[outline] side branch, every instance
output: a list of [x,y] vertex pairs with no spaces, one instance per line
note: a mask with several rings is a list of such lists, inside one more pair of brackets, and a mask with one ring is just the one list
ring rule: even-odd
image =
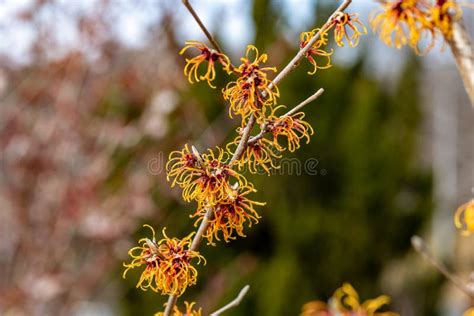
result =
[[325,32],[329,27],[332,20],[338,12],[342,12],[351,4],[352,0],[345,0],[330,16],[327,21],[315,35],[307,44],[305,47],[301,48],[299,52],[295,56],[275,78],[269,85],[268,87],[271,89],[281,81],[298,63],[302,59],[306,53],[311,47],[320,37],[322,32]]
[[240,158],[243,154],[247,146],[250,135],[250,133],[255,123],[256,119],[254,115],[251,115],[247,124],[243,132],[242,137],[230,161],[230,164],[235,161],[240,159]]
[[223,53],[220,47],[217,42],[211,34],[207,29],[194,9],[189,2],[189,0],[182,0],[182,1],[184,5],[188,10],[196,21],[201,29],[204,33],[208,39],[219,53]]
[[190,248],[191,251],[195,251],[198,249],[204,235],[210,223],[210,220],[213,214],[213,210],[214,209],[210,208],[206,211],[206,213],[192,241]]
[[[286,117],[294,114],[308,104],[312,102],[318,98],[323,94],[324,90],[323,88],[320,88],[316,93],[306,99],[289,111],[280,117]],[[269,128],[268,124],[263,124],[259,133],[248,140],[247,145],[252,144],[263,138],[264,135],[269,132]]]
[[233,300],[218,310],[210,314],[210,316],[218,316],[224,312],[232,308],[233,307],[238,306],[244,297],[247,293],[250,287],[249,285],[245,285],[239,293],[237,297]]
[[453,25],[453,29],[452,38],[446,40],[448,43],[454,56],[457,66],[465,87],[467,93],[470,99],[472,105],[474,108],[474,51],[471,40],[465,28],[461,22],[455,22]]
[[318,91],[311,96],[309,97],[299,104],[282,116],[283,117],[291,116],[308,104],[312,102],[318,98],[324,93],[324,89],[322,88],[321,87]]
[[170,295],[168,299],[164,313],[165,316],[170,316],[174,306],[175,305],[177,300],[177,296],[175,295]]
[[422,255],[428,262],[440,272],[450,281],[457,287],[472,299],[474,299],[474,289],[471,288],[457,276],[450,272],[448,268],[442,263],[437,260],[423,239],[418,236],[412,236],[411,241],[412,245],[416,251]]

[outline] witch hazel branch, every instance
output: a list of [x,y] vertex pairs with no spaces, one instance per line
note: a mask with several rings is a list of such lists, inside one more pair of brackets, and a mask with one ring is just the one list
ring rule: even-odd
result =
[[[223,100],[228,102],[229,117],[240,119],[240,125],[236,130],[237,135],[234,140],[222,147],[201,151],[187,143],[182,149],[171,153],[166,167],[167,177],[172,187],[177,186],[182,190],[183,201],[196,203],[195,211],[190,214],[197,230],[182,238],[168,237],[166,227],[162,229],[163,238],[157,241],[153,227],[146,225],[152,232],[152,237],[139,239],[139,245],[128,252],[133,261],[125,264],[124,278],[130,269],[143,269],[136,286],[143,290],[150,290],[169,296],[164,310],[156,315],[202,315],[202,310],[194,303],[184,302],[184,310],[178,307],[177,300],[188,288],[197,282],[197,266],[207,262],[198,250],[203,240],[210,246],[215,246],[220,242],[230,242],[239,237],[245,237],[245,231],[258,222],[261,216],[257,209],[267,204],[253,199],[257,189],[246,178],[243,173],[245,167],[251,174],[262,170],[270,175],[270,170],[279,168],[278,161],[286,152],[294,152],[305,142],[309,142],[314,132],[312,127],[305,119],[302,108],[323,94],[324,90],[320,89],[290,110],[279,104],[280,95],[278,87],[281,81],[306,58],[311,68],[307,74],[314,75],[319,70],[330,69],[333,50],[327,48],[330,38],[340,47],[346,44],[351,47],[357,47],[360,37],[368,32],[361,22],[356,13],[345,13],[352,0],[345,0],[331,15],[323,25],[310,31],[301,33],[298,53],[272,80],[271,75],[277,72],[277,68],[266,66],[268,55],[259,52],[256,46],[248,45],[245,55],[240,60],[240,64],[234,64],[222,50],[203,23],[188,0],[182,1],[205,34],[212,46],[196,41],[187,41],[180,54],[198,53],[186,58],[184,73],[191,84],[205,82],[212,89],[216,89],[214,82],[218,74],[216,67],[220,68],[232,79],[221,89]],[[238,304],[247,291],[246,286],[236,299],[214,313],[216,315]]]

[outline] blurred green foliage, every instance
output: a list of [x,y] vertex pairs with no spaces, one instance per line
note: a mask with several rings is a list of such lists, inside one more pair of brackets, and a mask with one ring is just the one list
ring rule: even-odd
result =
[[[267,207],[261,208],[262,222],[248,230],[249,237],[215,247],[203,247],[202,251],[208,261],[207,267],[199,267],[200,275],[199,284],[188,291],[181,300],[194,300],[214,273],[243,254],[256,258],[256,266],[242,278],[233,280],[233,275],[227,276],[235,285],[224,293],[215,293],[220,299],[219,305],[223,305],[234,297],[245,283],[251,284],[251,290],[239,307],[230,311],[225,315],[297,315],[304,302],[316,299],[328,299],[336,288],[344,282],[351,282],[364,299],[382,295],[378,278],[386,265],[410,251],[410,238],[431,215],[431,174],[419,168],[415,149],[421,116],[417,97],[417,74],[419,67],[417,59],[410,59],[395,85],[395,91],[388,92],[388,87],[371,77],[364,71],[367,61],[366,55],[362,54],[352,67],[344,68],[335,65],[329,70],[318,71],[315,76],[307,76],[308,65],[301,67],[284,80],[280,88],[282,104],[294,105],[321,87],[325,89],[323,96],[314,103],[306,107],[307,119],[316,130],[311,142],[294,153],[285,153],[285,157],[298,159],[303,165],[309,159],[317,160],[316,175],[288,173],[270,176],[248,176],[258,190],[254,199],[267,202]],[[274,24],[285,17],[267,0],[256,0],[253,5],[253,16],[256,33],[255,45],[263,49],[280,38]],[[123,310],[126,315],[150,315],[157,310],[167,299],[151,292],[145,293],[133,288],[138,276],[131,273],[127,281],[130,287]],[[187,94],[182,96],[184,102],[191,99],[200,104],[207,117],[214,118],[225,111],[219,90],[211,90],[204,84],[191,86]],[[160,199],[159,192],[154,192],[159,209],[166,209],[165,222],[178,235],[183,235],[192,229],[192,223],[182,205]],[[426,299],[419,304],[423,315],[434,315],[434,300]],[[437,281],[432,284],[418,284],[419,291],[437,291]],[[296,51],[289,51],[286,60],[290,59]],[[328,16],[320,13],[330,9],[326,8],[314,15]],[[228,139],[235,135],[233,130]]]

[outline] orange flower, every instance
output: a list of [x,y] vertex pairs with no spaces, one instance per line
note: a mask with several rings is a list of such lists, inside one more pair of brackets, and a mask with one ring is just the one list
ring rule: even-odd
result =
[[328,309],[327,305],[325,302],[319,301],[312,301],[303,305],[302,310],[300,316],[330,316],[332,315]]
[[204,237],[208,239],[209,244],[214,245],[213,239],[220,241],[219,235],[221,234],[225,242],[236,239],[234,233],[241,237],[245,237],[244,230],[244,224],[247,223],[248,227],[251,227],[253,223],[257,224],[260,217],[253,207],[258,206],[262,206],[267,203],[252,201],[246,197],[249,193],[257,191],[252,188],[245,188],[239,193],[237,189],[225,199],[221,200],[216,204],[200,203],[196,212],[191,217],[198,217],[195,223],[195,227],[202,220],[208,209],[213,208],[213,216]]
[[[330,56],[334,53],[332,48],[330,52],[327,52],[320,48],[328,43],[328,35],[326,31],[321,31],[319,39],[317,40],[305,54],[305,56],[314,67],[313,71],[308,72],[309,75],[315,74],[318,69],[326,69],[331,67],[331,60]],[[317,33],[321,29],[315,29],[309,32],[304,32],[300,34],[300,48],[304,48]],[[321,66],[315,59],[317,56],[326,58],[327,62],[326,65]]]
[[[215,50],[208,47],[204,44],[200,42],[196,41],[186,41],[186,46],[178,53],[182,55],[188,48],[195,48],[200,51],[200,55],[197,56],[190,59],[186,59],[186,65],[184,69],[184,74],[188,77],[188,81],[193,84],[193,77],[194,81],[198,82],[201,80],[206,80],[211,88],[215,88],[211,82],[215,80],[216,75],[215,66],[215,62],[220,63],[228,74],[232,73],[231,68],[231,63],[229,58],[224,54],[220,53]],[[207,63],[207,70],[203,75],[199,75],[199,68],[201,64],[206,61]]]
[[472,308],[471,308],[467,310],[464,312],[463,316],[474,316],[474,307]]
[[[247,167],[249,171],[253,174],[259,173],[263,169],[269,176],[271,168],[276,169],[280,167],[274,162],[282,157],[278,149],[274,146],[273,142],[265,138],[261,138],[254,142],[249,142],[242,156],[238,162],[239,171]],[[238,136],[233,142],[227,145],[228,152],[234,152],[235,150],[230,150],[231,146],[237,148],[242,136]]]
[[413,47],[418,54],[419,52],[418,45],[423,36],[426,34],[431,36],[431,43],[427,46],[426,51],[430,50],[434,45],[434,32],[430,25],[429,18],[426,11],[429,6],[425,0],[393,0],[384,2],[382,12],[374,17],[371,22],[372,27],[375,31],[380,33],[380,39],[389,46],[394,46],[400,48],[405,45]]
[[461,8],[455,1],[449,0],[437,0],[434,6],[430,7],[428,15],[430,20],[433,28],[437,28],[446,39],[451,39],[452,35],[452,26],[453,22],[458,20],[461,18],[462,12]]
[[260,63],[265,63],[268,58],[266,54],[259,55],[257,48],[252,45],[248,45],[245,57],[241,58],[242,64],[235,70],[241,75],[236,81],[230,82],[222,92],[225,100],[229,100],[230,104],[229,113],[230,118],[234,114],[241,115],[243,119],[247,118],[250,114],[257,113],[257,122],[260,122],[265,115],[267,108],[275,104],[279,94],[278,88],[276,86],[271,89],[269,87],[270,81],[267,77],[267,72],[272,71],[276,71],[276,67],[261,67]]
[[[185,309],[184,313],[180,311],[178,307],[175,305],[173,309],[172,316],[201,316],[202,314],[202,310],[200,307],[198,310],[192,309],[196,302],[192,302],[191,304],[186,301],[185,302]],[[160,312],[155,314],[155,316],[164,316],[164,312]]]
[[[306,138],[306,143],[310,142],[310,136],[314,134],[314,130],[309,123],[303,120],[305,116],[305,112],[299,112],[289,116],[276,117],[275,112],[284,106],[276,107],[270,116],[269,125],[269,129],[273,136],[273,143],[278,150],[283,151],[287,149],[291,152],[293,152],[300,147],[300,143],[301,139]],[[281,137],[287,137],[287,147],[283,146],[277,141]]]
[[164,227],[162,234],[165,237],[157,243],[155,237],[155,232],[152,227],[148,225],[144,225],[152,230],[153,236],[151,240],[147,238],[143,238],[139,240],[140,246],[135,247],[130,250],[129,254],[133,259],[131,263],[127,264],[124,263],[125,270],[122,276],[125,278],[127,272],[131,269],[146,265],[136,286],[144,290],[150,289],[163,295],[179,295],[183,294],[187,287],[196,283],[197,279],[197,269],[189,262],[194,259],[197,259],[199,265],[205,259],[196,251],[189,250],[192,240],[193,233],[182,239],[170,238],[166,235]]
[[[348,13],[338,12],[332,20],[331,25],[335,27],[334,34],[335,41],[338,46],[342,47],[344,44],[343,39],[345,38],[349,45],[349,46],[354,47],[358,45],[359,41],[361,35],[367,35],[367,30],[366,28],[359,19],[359,15],[355,13]],[[349,32],[346,27],[347,26],[353,31]],[[362,31],[359,30],[357,24],[358,24]]]
[[214,203],[226,198],[233,190],[229,182],[233,181],[237,182],[239,187],[248,187],[249,185],[244,176],[234,170],[227,162],[229,159],[228,153],[222,149],[217,147],[217,155],[210,148],[207,153],[200,155],[198,152],[190,153],[187,145],[183,150],[170,153],[170,159],[167,164],[168,180],[173,179],[172,186],[178,184],[183,190],[182,196],[184,200],[188,202],[192,200],[201,201],[206,201],[210,203]]
[[460,230],[463,235],[469,235],[474,232],[474,199],[460,206],[456,211],[454,218],[455,226]]

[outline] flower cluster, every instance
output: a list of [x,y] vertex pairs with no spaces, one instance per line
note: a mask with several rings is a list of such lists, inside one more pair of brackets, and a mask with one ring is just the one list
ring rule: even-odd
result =
[[234,170],[234,164],[227,164],[229,153],[220,148],[217,149],[217,155],[211,150],[204,154],[199,154],[193,147],[191,151],[186,144],[183,150],[172,152],[166,167],[168,174],[168,180],[173,179],[172,186],[179,185],[183,190],[183,200],[188,201],[194,200],[198,202],[197,210],[191,217],[197,217],[196,224],[203,220],[208,210],[213,211],[209,226],[204,234],[210,244],[214,244],[213,239],[220,240],[219,236],[220,232],[226,243],[235,238],[234,232],[240,236],[246,236],[243,232],[245,222],[249,226],[258,222],[259,215],[253,207],[265,204],[251,200],[246,197],[249,193],[256,192],[252,184],[247,182],[244,176]]
[[[232,66],[230,61],[228,57],[224,54],[220,53],[215,50],[208,47],[204,44],[200,42],[196,41],[186,41],[186,45],[180,52],[180,54],[184,54],[189,48],[194,48],[200,51],[199,55],[190,59],[186,59],[186,65],[184,69],[184,73],[188,78],[189,83],[193,83],[194,81],[198,82],[201,80],[206,80],[211,88],[216,88],[212,85],[212,81],[214,81],[216,76],[215,63],[220,63],[228,74],[232,73]],[[207,71],[203,74],[199,74],[199,67],[205,62],[207,62]]]
[[[452,0],[435,0],[434,2],[429,0],[388,0],[383,3],[383,8],[380,13],[375,15],[371,22],[372,28],[380,34],[380,39],[389,46],[394,46],[397,48],[407,45],[415,49],[416,52],[420,54],[427,52],[434,46],[436,37],[438,33],[448,39],[452,37],[452,26],[454,22],[460,19],[462,12],[458,4]],[[423,51],[419,48],[420,43],[424,38],[428,41],[427,48]]]
[[335,315],[350,316],[354,315],[361,316],[397,316],[397,313],[389,312],[378,312],[379,309],[390,302],[390,297],[383,295],[373,299],[368,300],[360,304],[360,299],[358,294],[350,284],[346,283],[336,290],[330,301],[329,305],[321,301],[313,301],[305,304],[302,308],[301,316],[337,316]]
[[454,217],[455,226],[460,230],[462,234],[467,235],[474,233],[474,199],[460,206],[457,210]]
[[276,72],[276,67],[262,67],[261,64],[266,63],[268,58],[267,54],[263,54],[259,55],[258,49],[252,45],[248,45],[245,57],[241,58],[242,63],[235,71],[239,76],[238,80],[228,83],[223,92],[224,99],[230,102],[229,114],[231,118],[233,114],[241,116],[243,124],[249,115],[256,114],[258,123],[265,115],[267,108],[275,105],[279,94],[277,86],[270,87],[270,81],[267,76],[270,71]]
[[155,238],[155,232],[152,227],[148,225],[144,225],[152,230],[153,235],[152,239],[145,238],[139,239],[140,246],[135,247],[130,250],[129,255],[134,259],[128,264],[123,264],[126,268],[123,274],[124,279],[129,270],[144,265],[145,267],[137,284],[137,288],[144,290],[150,289],[163,295],[180,295],[185,291],[187,287],[196,283],[197,277],[197,269],[191,264],[191,260],[196,259],[198,264],[205,259],[196,251],[190,250],[191,240],[193,233],[182,239],[168,237],[163,229],[163,234],[164,238],[157,242]]
[[252,201],[245,196],[257,190],[250,188],[240,193],[236,190],[227,198],[214,205],[206,203],[201,203],[198,207],[197,211],[191,217],[197,217],[195,224],[196,227],[200,221],[202,221],[208,209],[212,209],[213,213],[209,226],[204,236],[204,237],[208,239],[208,243],[214,245],[213,239],[220,240],[219,235],[221,234],[225,242],[236,239],[234,232],[239,236],[244,237],[246,236],[243,231],[245,222],[250,228],[253,223],[258,223],[259,216],[254,207],[257,206],[262,206],[267,203]]
[[220,148],[217,148],[217,155],[209,148],[208,153],[200,154],[197,151],[191,152],[186,144],[182,151],[175,151],[171,153],[166,168],[169,180],[173,179],[172,186],[176,184],[183,189],[182,195],[184,200],[189,202],[193,200],[215,204],[217,202],[228,197],[235,190],[229,182],[234,181],[241,188],[245,188],[250,186],[244,176],[234,170],[232,165],[226,164],[229,159],[227,152]]
[[[333,53],[333,49],[327,51],[322,48],[328,44],[328,32],[334,28],[334,39],[337,45],[340,47],[344,46],[344,38],[351,48],[358,45],[360,36],[367,34],[367,29],[360,20],[358,14],[354,13],[346,13],[338,11],[331,19],[327,25],[325,25],[321,28],[314,29],[308,32],[304,32],[300,34],[300,49],[304,48],[308,45],[311,45],[305,54],[306,59],[310,62],[314,69],[307,74],[314,75],[318,69],[326,69],[331,67],[331,57]],[[326,61],[325,64],[317,61],[321,58]]]
[[[177,306],[175,305],[173,309],[172,316],[201,316],[202,314],[202,309],[200,308],[196,311],[193,307],[195,304],[195,302],[189,303],[185,300],[185,311],[181,312]],[[154,315],[156,316],[164,316],[164,312],[159,312]]]
[[[282,157],[280,150],[276,148],[271,140],[264,138],[260,138],[253,141],[249,141],[247,147],[238,163],[239,170],[247,170],[253,174],[263,171],[270,175],[272,169],[278,169],[279,167],[276,162],[276,161]],[[241,140],[241,136],[237,136],[235,140],[227,145],[227,150],[230,152],[234,152]]]
[[[291,152],[293,152],[300,147],[300,142],[304,137],[308,144],[310,140],[310,136],[314,134],[314,130],[309,123],[303,120],[305,116],[305,112],[300,112],[290,115],[277,116],[276,113],[279,109],[285,108],[280,106],[275,108],[270,117],[269,122],[269,130],[273,137],[273,144],[278,150],[283,151],[287,149]],[[282,138],[286,138],[286,145],[283,145],[278,141]]]

